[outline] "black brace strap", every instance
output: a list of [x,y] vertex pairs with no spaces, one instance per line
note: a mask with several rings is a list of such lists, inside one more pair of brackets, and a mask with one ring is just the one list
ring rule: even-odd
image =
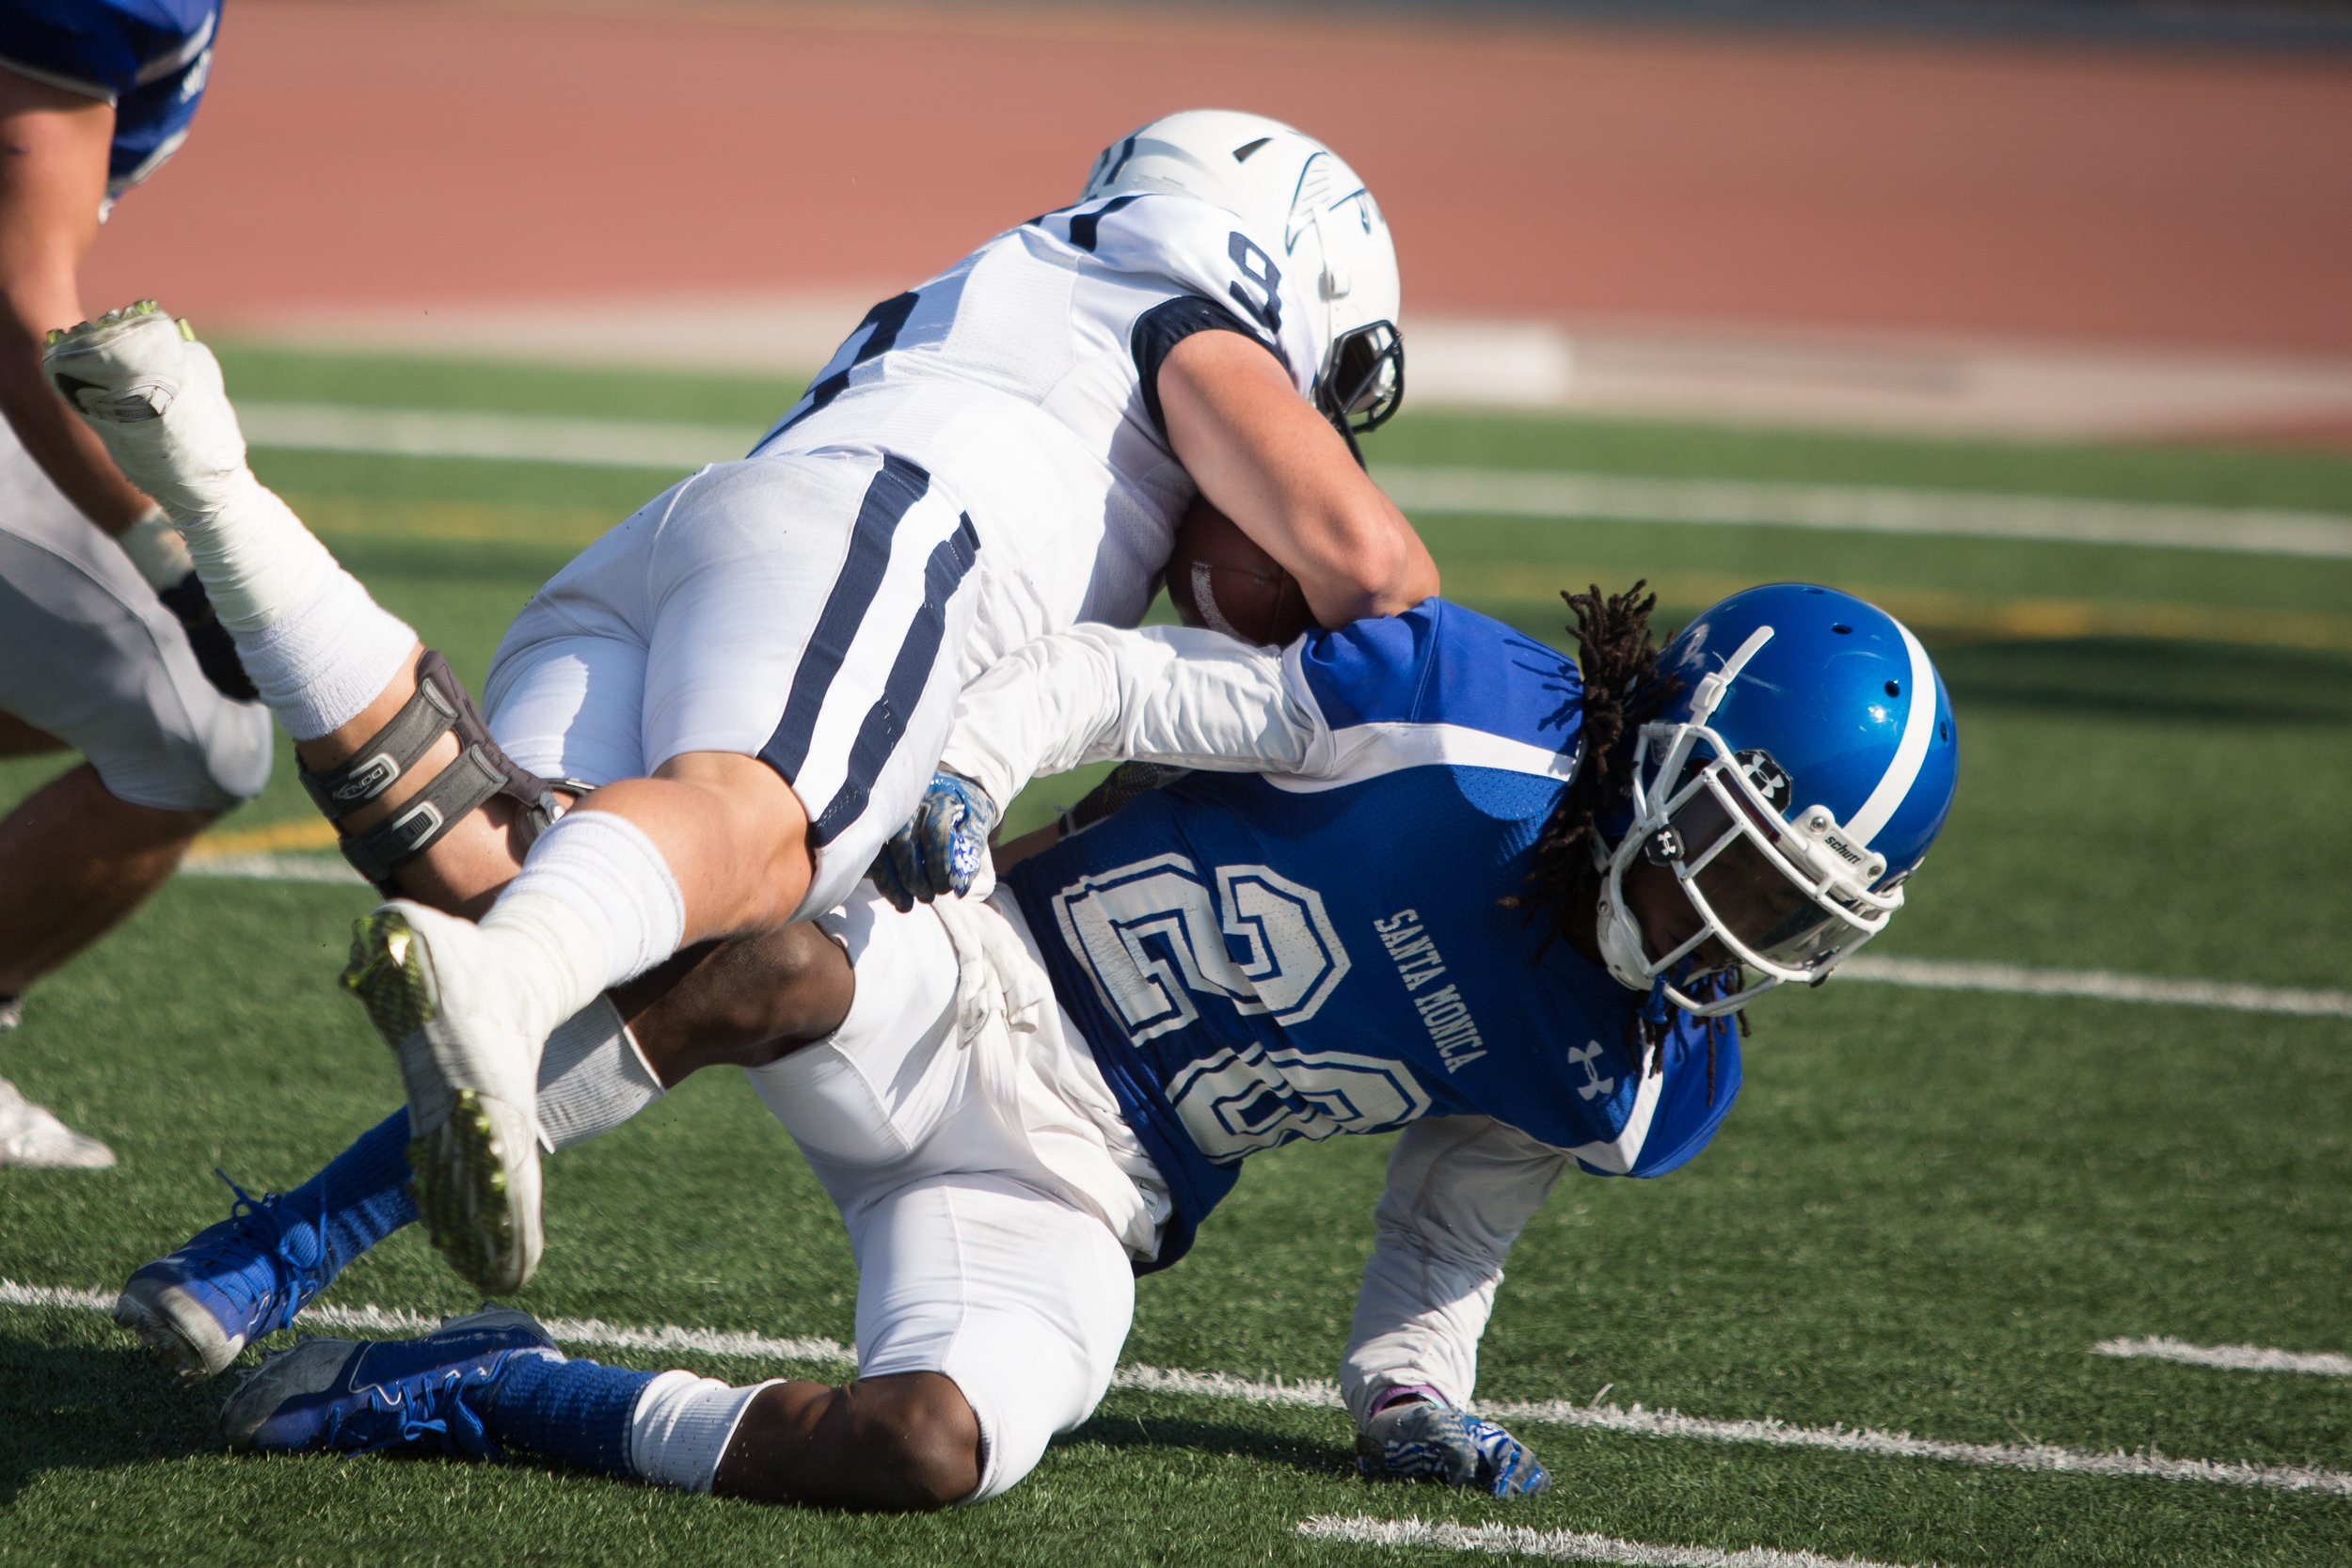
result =
[[436,775],[386,819],[360,832],[343,834],[339,844],[346,859],[387,897],[399,895],[390,875],[400,865],[424,852],[472,812],[501,795],[520,804],[527,839],[533,839],[564,813],[555,792],[558,785],[516,766],[491,738],[476,704],[437,651],[425,650],[416,665],[418,694],[347,763],[317,775],[305,770],[302,780],[324,813],[336,819],[380,795],[414,766],[444,734],[454,731],[462,751],[457,760]]
[[348,759],[321,772],[301,768],[300,781],[321,812],[334,822],[380,796],[409,771],[457,721],[458,711],[431,682],[422,678],[421,665],[419,684],[411,698],[383,729]]

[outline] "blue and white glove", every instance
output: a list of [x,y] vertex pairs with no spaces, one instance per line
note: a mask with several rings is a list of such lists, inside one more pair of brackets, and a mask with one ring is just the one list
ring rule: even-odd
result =
[[1001,810],[978,784],[953,772],[936,771],[912,818],[886,844],[867,873],[882,895],[901,913],[949,892],[960,896],[968,893],[987,856],[989,836],[1001,817]]
[[1396,1391],[1404,1397],[1377,1405],[1358,1438],[1358,1468],[1365,1478],[1378,1480],[1437,1479],[1454,1486],[1474,1487],[1501,1499],[1536,1495],[1549,1488],[1549,1478],[1533,1453],[1498,1424],[1442,1402],[1431,1390]]

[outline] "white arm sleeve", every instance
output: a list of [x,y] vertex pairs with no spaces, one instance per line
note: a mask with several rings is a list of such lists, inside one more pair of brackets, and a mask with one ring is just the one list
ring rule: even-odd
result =
[[1312,703],[1298,693],[1280,656],[1210,631],[1165,626],[1132,631],[1088,624],[1031,641],[1003,658],[965,688],[942,767],[977,782],[1000,804],[1009,803],[1031,779],[1095,761],[1142,759],[1214,770],[1295,773],[1328,769],[1334,749],[1329,732]]
[[1565,1166],[1568,1156],[1489,1117],[1428,1117],[1407,1126],[1394,1147],[1377,1215],[1376,1243],[1363,1274],[1341,1371],[1342,1394],[1360,1427],[1376,1395],[1391,1387],[1426,1385],[1457,1406],[1468,1403],[1475,1389],[1478,1348],[1510,1248]]

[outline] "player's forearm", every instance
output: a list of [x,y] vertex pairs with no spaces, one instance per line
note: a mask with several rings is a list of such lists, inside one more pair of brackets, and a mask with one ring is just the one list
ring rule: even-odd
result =
[[1089,625],[1035,641],[1001,661],[966,689],[942,765],[978,783],[999,802],[1009,801],[1031,780],[1095,761],[1144,759],[1195,768],[1233,771],[1296,771],[1309,765],[1319,730],[1303,705],[1288,694],[1278,657],[1211,632],[1169,626],[1133,632]]
[[1468,1404],[1475,1390],[1479,1346],[1502,1273],[1432,1256],[1418,1239],[1384,1226],[1362,1275],[1341,1368],[1342,1395],[1359,1424],[1369,1417],[1373,1402],[1387,1388],[1421,1386],[1433,1388],[1451,1405]]
[[1426,1118],[1406,1129],[1392,1152],[1379,1211],[1375,1249],[1364,1271],[1342,1369],[1342,1391],[1360,1421],[1382,1388],[1421,1385],[1436,1387],[1451,1403],[1465,1403],[1475,1388],[1478,1344],[1511,1248],[1565,1165],[1565,1156],[1489,1117]]
[[1362,617],[1400,612],[1438,592],[1438,570],[1408,521],[1357,464],[1338,432],[1305,401],[1264,347],[1232,332],[1206,331],[1186,339],[1168,354],[1157,383],[1169,444],[1206,497],[1296,578],[1320,624],[1336,629]]
[[61,403],[41,373],[40,356],[47,333],[82,320],[75,274],[96,232],[99,205],[104,194],[113,107],[0,69],[0,412],[50,479],[94,524],[118,534],[146,513],[151,503],[115,468],[100,441]]
[[119,535],[152,509],[152,502],[119,474],[96,436],[68,410],[40,375],[38,349],[26,347],[10,332],[10,341],[0,347],[0,409],[19,440],[47,476],[91,522],[110,534]]

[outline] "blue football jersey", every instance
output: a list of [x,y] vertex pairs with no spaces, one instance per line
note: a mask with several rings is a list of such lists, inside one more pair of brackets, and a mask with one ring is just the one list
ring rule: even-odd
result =
[[1289,655],[1350,761],[1327,779],[1197,772],[1012,868],[1007,877],[1040,944],[1060,998],[1081,1027],[1127,1118],[1168,1181],[1175,1209],[1156,1267],[1175,1261],[1250,1152],[1298,1139],[1393,1130],[1424,1116],[1485,1114],[1570,1153],[1593,1173],[1656,1177],[1689,1160],[1712,1136],[1741,1082],[1736,1030],[1719,1020],[1712,1062],[1707,1024],[1676,1011],[1657,1074],[1636,1071],[1631,1022],[1643,1002],[1518,907],[1541,829],[1581,757],[1581,685],[1571,660],[1498,622],[1434,598],[1406,614],[1309,634]]
[[11,0],[0,8],[0,65],[60,87],[112,103],[117,112],[109,166],[109,200],[153,172],[183,141],[207,82],[220,0]]

